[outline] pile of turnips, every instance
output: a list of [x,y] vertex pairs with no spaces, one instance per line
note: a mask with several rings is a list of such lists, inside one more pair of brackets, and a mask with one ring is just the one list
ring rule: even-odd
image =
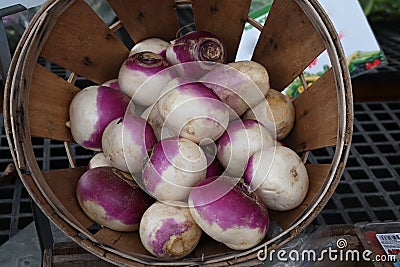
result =
[[121,66],[118,77],[101,85],[87,87],[76,94],[70,105],[68,125],[75,141],[85,148],[100,152],[91,159],[87,170],[78,181],[76,195],[82,210],[96,223],[117,231],[138,231],[143,245],[152,254],[161,258],[181,258],[192,252],[198,243],[203,232],[234,250],[243,250],[253,247],[266,238],[269,225],[268,209],[283,211],[293,209],[302,203],[308,191],[309,183],[306,168],[297,154],[281,142],[290,132],[295,122],[295,110],[287,96],[270,88],[268,71],[260,64],[253,61],[245,61],[226,63],[226,49],[217,36],[209,32],[196,31],[169,42],[154,37],[137,43]]

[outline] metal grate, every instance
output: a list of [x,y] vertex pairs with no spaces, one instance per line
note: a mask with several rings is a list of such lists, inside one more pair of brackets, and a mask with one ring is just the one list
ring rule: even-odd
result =
[[[355,109],[354,132],[351,151],[343,176],[333,196],[315,222],[319,224],[354,223],[364,221],[391,220],[400,219],[400,106],[400,102],[370,102],[366,103],[355,103]],[[311,163],[324,163],[333,155],[333,149],[327,148],[312,153],[309,159]]]
[[[24,228],[33,221],[29,196],[21,181],[18,178],[8,184],[0,185],[0,245],[16,234],[20,230]],[[12,160],[5,134],[3,126],[3,118],[0,114],[1,137],[0,135],[0,172],[2,172]]]

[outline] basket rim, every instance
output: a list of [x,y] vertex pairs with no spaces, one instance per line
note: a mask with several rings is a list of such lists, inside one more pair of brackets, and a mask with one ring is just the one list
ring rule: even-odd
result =
[[[203,261],[182,261],[181,264],[213,264],[234,259],[233,262],[240,262],[253,258],[260,249],[275,242],[274,246],[280,247],[295,237],[297,233],[301,231],[315,218],[325,205],[324,201],[330,198],[340,179],[349,153],[351,141],[353,112],[351,82],[342,47],[332,24],[327,15],[320,5],[317,0],[294,0],[308,17],[322,37],[326,48],[330,47],[329,55],[335,75],[338,101],[338,137],[334,157],[328,175],[329,179],[324,180],[328,183],[324,187],[325,194],[321,194],[317,202],[305,212],[287,229],[281,234],[251,249],[221,256],[211,256]],[[25,47],[34,36],[37,29],[41,27],[51,15],[51,9],[60,1],[52,0],[47,2],[37,14],[28,28],[20,42],[18,50],[13,58],[5,88],[4,107],[4,117],[6,132],[12,156],[18,167],[19,174],[25,186],[33,199],[47,216],[59,227],[60,221],[54,221],[51,217],[55,215],[65,221],[65,225],[60,228],[66,233],[64,227],[80,231],[82,230],[61,212],[50,200],[46,198],[45,194],[37,184],[36,175],[42,175],[39,168],[35,168],[25,157],[25,153],[29,147],[30,138],[23,138],[28,144],[20,144],[21,136],[30,136],[30,133],[20,133],[17,123],[29,124],[27,120],[18,115],[17,108],[13,106],[13,101],[19,93],[15,87],[18,80],[12,73],[17,69],[25,69],[28,65],[22,60],[29,51],[30,46]],[[118,257],[124,258],[145,264],[154,264],[171,265],[171,262],[154,262],[131,257],[100,244],[96,244],[108,251],[107,253],[113,253]],[[90,248],[81,237],[77,236],[73,240],[90,252],[115,264],[116,259],[110,259]],[[38,192],[48,202],[47,207],[43,207],[40,200],[35,196]],[[39,172],[26,172],[25,161],[31,168],[39,170]],[[28,176],[33,179],[34,183],[27,183]],[[36,186],[35,190],[27,189],[34,184]],[[66,6],[75,2],[71,0]],[[98,242],[87,236],[93,242]],[[24,128],[29,132],[29,127]]]

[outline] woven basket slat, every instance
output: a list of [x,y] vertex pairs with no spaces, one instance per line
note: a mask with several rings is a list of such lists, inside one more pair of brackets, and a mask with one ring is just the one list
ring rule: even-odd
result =
[[234,61],[244,27],[248,14],[251,2],[251,0],[193,0],[192,3],[196,26],[197,30],[206,30],[215,33],[223,42],[227,50],[227,61],[230,62]]
[[[177,18],[175,8],[175,0],[138,0],[134,1],[118,0],[108,0],[108,1],[134,42],[138,42],[144,39],[152,37],[157,37],[169,41],[174,39],[179,29],[178,19]],[[163,12],[157,12],[161,10]]]
[[46,43],[41,53],[41,56],[58,65],[100,84],[108,80],[117,78],[120,66],[127,56],[129,51],[119,39],[84,1],[76,1],[66,11],[61,14]]
[[276,220],[283,229],[287,229],[292,223],[294,221],[304,212],[320,193],[320,191],[323,186],[325,178],[329,172],[330,164],[306,164],[306,167],[310,181],[308,194],[300,206],[290,211],[282,212],[270,210],[270,215],[271,219]]
[[107,228],[103,228],[94,235],[96,239],[102,244],[106,246],[112,248],[110,247],[116,248],[127,254],[145,255],[150,256],[152,255],[145,249],[140,240],[139,235],[137,231],[133,232],[121,232],[115,231]]
[[114,243],[114,247],[119,250],[128,254],[132,254],[135,253],[143,255],[151,256],[151,254],[145,249],[140,240],[139,234],[138,230],[134,232],[125,233]]
[[[48,189],[47,192],[51,192],[54,194],[49,194],[49,199],[50,197],[53,203],[63,203],[55,206],[60,210],[67,218],[76,220],[81,228],[86,229],[95,223],[87,217],[83,212],[78,203],[75,192],[77,183],[81,175],[86,171],[86,167],[80,167],[76,168],[64,169],[46,172],[43,173],[44,179],[46,180]],[[57,201],[53,199],[57,197]],[[85,233],[88,233],[87,229]]]
[[69,105],[74,95],[81,90],[67,82],[42,66],[36,63],[32,80],[30,93],[29,112],[30,128],[32,136],[47,138],[56,140],[74,142],[70,130],[66,127],[66,123],[69,119]]
[[338,101],[336,94],[335,78],[332,70],[329,70],[315,82],[303,93],[294,100],[293,102],[296,112],[296,119],[295,124],[290,134],[285,138],[283,142],[293,149],[299,152],[307,151],[324,147],[335,145],[337,140],[338,123]]
[[99,242],[108,245],[112,244],[110,245],[116,244],[114,243],[119,240],[124,233],[122,232],[115,231],[104,227],[94,234],[94,235]]
[[205,235],[203,235],[199,243],[195,249],[194,252],[196,257],[201,258],[202,256],[206,257],[207,256],[214,256],[225,255],[228,253],[234,251],[232,250],[221,243],[218,242]]
[[[132,267],[132,261],[129,260],[118,255],[110,253],[107,253],[104,255],[106,260],[110,261],[110,262],[122,267]],[[142,267],[149,266],[151,265],[146,265],[136,262],[135,262],[134,266],[137,267]]]
[[271,87],[278,90],[282,90],[292,82],[325,48],[320,36],[313,26],[308,18],[295,1],[289,0],[283,0],[279,1],[274,1],[262,32],[260,36],[253,55],[253,60],[262,64],[269,70]]

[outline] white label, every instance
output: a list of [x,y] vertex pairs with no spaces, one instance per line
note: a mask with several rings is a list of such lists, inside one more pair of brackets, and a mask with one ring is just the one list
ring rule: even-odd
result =
[[386,251],[387,255],[396,255],[400,254],[400,233],[388,233],[386,234],[376,234],[376,236],[378,240],[382,246],[385,251]]

